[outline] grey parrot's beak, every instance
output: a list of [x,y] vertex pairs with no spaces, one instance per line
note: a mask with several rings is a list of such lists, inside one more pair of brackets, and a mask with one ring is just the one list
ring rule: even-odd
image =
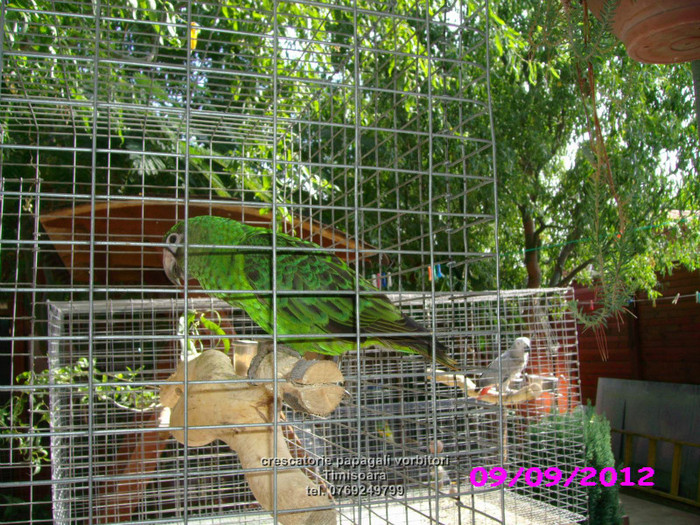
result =
[[174,284],[178,286],[182,286],[184,277],[183,272],[178,263],[176,257],[168,247],[163,249],[163,268],[169,280]]
[[531,340],[527,337],[519,337],[516,341],[516,343],[520,343],[522,347],[522,351],[528,353],[531,351]]

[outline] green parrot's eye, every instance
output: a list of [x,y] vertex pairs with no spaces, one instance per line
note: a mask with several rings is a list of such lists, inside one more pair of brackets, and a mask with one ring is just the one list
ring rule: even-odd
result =
[[177,233],[173,233],[169,235],[168,235],[165,242],[172,247],[177,247],[180,243],[180,237]]

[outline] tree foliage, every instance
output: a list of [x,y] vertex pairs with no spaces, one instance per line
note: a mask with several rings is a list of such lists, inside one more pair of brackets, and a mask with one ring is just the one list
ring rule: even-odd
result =
[[643,291],[654,297],[658,292],[657,272],[667,272],[681,264],[693,269],[698,266],[700,249],[698,233],[698,160],[697,133],[693,119],[690,68],[687,64],[665,66],[645,65],[632,61],[604,27],[612,13],[606,12],[601,22],[583,15],[581,7],[567,3],[517,1],[497,3],[495,58],[492,63],[492,84],[498,151],[503,287],[570,285],[573,279],[596,285],[602,308],[593,316],[580,316],[583,323],[590,326],[605,322],[606,316],[619,314],[635,292]]
[[[494,234],[488,225],[472,229],[467,242],[463,216],[484,217],[492,212],[488,185],[466,195],[459,177],[412,180],[411,171],[437,169],[460,175],[489,177],[490,156],[472,156],[467,164],[449,165],[461,143],[427,135],[431,132],[490,139],[490,120],[478,102],[468,109],[476,117],[467,121],[458,117],[466,107],[448,100],[486,100],[484,34],[453,29],[449,24],[427,24],[426,19],[450,20],[455,8],[443,3],[391,3],[394,19],[356,12],[350,0],[327,5],[252,1],[182,4],[159,0],[134,0],[94,12],[95,4],[17,0],[8,2],[5,23],[7,64],[2,73],[2,95],[16,106],[2,117],[4,171],[14,175],[3,187],[8,194],[22,190],[24,203],[8,197],[5,210],[34,208],[30,186],[41,180],[41,191],[88,196],[94,187],[105,195],[178,196],[186,184],[192,197],[276,201],[283,211],[288,196],[317,206],[351,206],[357,175],[360,205],[380,209],[427,210],[428,194],[457,196],[430,202],[434,231],[439,232],[434,249],[440,259],[439,253],[492,251]],[[575,3],[498,0],[487,14],[481,2],[467,2],[462,17],[490,18],[490,82],[497,146],[502,288],[569,285],[573,279],[600,284],[601,318],[620,310],[637,289],[654,294],[658,275],[682,263],[692,268],[698,265],[698,155],[689,66],[646,66],[631,61],[598,20],[588,20]],[[380,212],[361,217],[366,241],[389,250],[401,239],[415,239],[405,250],[427,253],[426,227],[418,215],[387,223]],[[496,287],[493,265],[452,268],[444,286],[467,289]],[[37,107],[53,106],[55,125],[36,130],[24,98]],[[405,255],[393,264],[403,272],[427,264],[426,255]],[[354,217],[341,222],[330,207],[319,217],[354,232]],[[187,125],[180,116],[195,108],[206,120]],[[16,225],[5,217],[4,238],[16,238]],[[4,252],[3,281],[15,269]],[[350,170],[348,165],[387,167],[373,172]],[[42,213],[63,204],[57,200],[42,203]],[[11,145],[42,145],[41,153]],[[248,116],[243,120],[216,117],[220,114]],[[689,212],[672,219],[671,210]]]

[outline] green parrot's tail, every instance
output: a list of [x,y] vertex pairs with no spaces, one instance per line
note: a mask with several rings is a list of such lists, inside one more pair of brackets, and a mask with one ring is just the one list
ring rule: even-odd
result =
[[[427,329],[408,316],[404,315],[400,322],[402,329],[412,332],[417,332],[416,336],[390,336],[382,337],[381,340],[388,346],[400,351],[420,354],[431,362],[433,353],[433,339]],[[447,355],[448,348],[435,338],[435,358],[438,363],[453,370],[458,370],[458,365],[456,361]]]
[[[432,360],[432,337],[426,337],[424,338],[413,338],[408,346],[418,352],[428,360]],[[458,370],[458,366],[457,362],[446,354],[447,349],[441,342],[436,339],[435,342],[435,356],[436,362],[453,370]]]
[[[432,361],[432,339],[429,337],[418,337],[398,336],[394,337],[389,336],[380,338],[380,341],[388,347],[400,351],[410,353],[419,354],[429,361]],[[458,365],[456,361],[446,355],[447,348],[439,341],[436,340],[435,349],[435,356],[436,362],[452,370],[458,370]]]
[[446,355],[446,347],[441,343],[437,340],[436,357],[436,361],[441,364],[453,370],[458,370],[458,363],[452,358]]

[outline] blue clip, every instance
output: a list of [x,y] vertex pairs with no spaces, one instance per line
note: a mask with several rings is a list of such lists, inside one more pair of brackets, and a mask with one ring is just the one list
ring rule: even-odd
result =
[[380,289],[385,288],[387,288],[387,285],[388,283],[386,275],[388,275],[384,272],[382,272],[381,275],[381,285]]
[[700,304],[700,291],[696,291],[696,303]]
[[434,275],[436,280],[440,278],[443,278],[444,276],[441,271],[441,264],[436,264],[435,266]]

